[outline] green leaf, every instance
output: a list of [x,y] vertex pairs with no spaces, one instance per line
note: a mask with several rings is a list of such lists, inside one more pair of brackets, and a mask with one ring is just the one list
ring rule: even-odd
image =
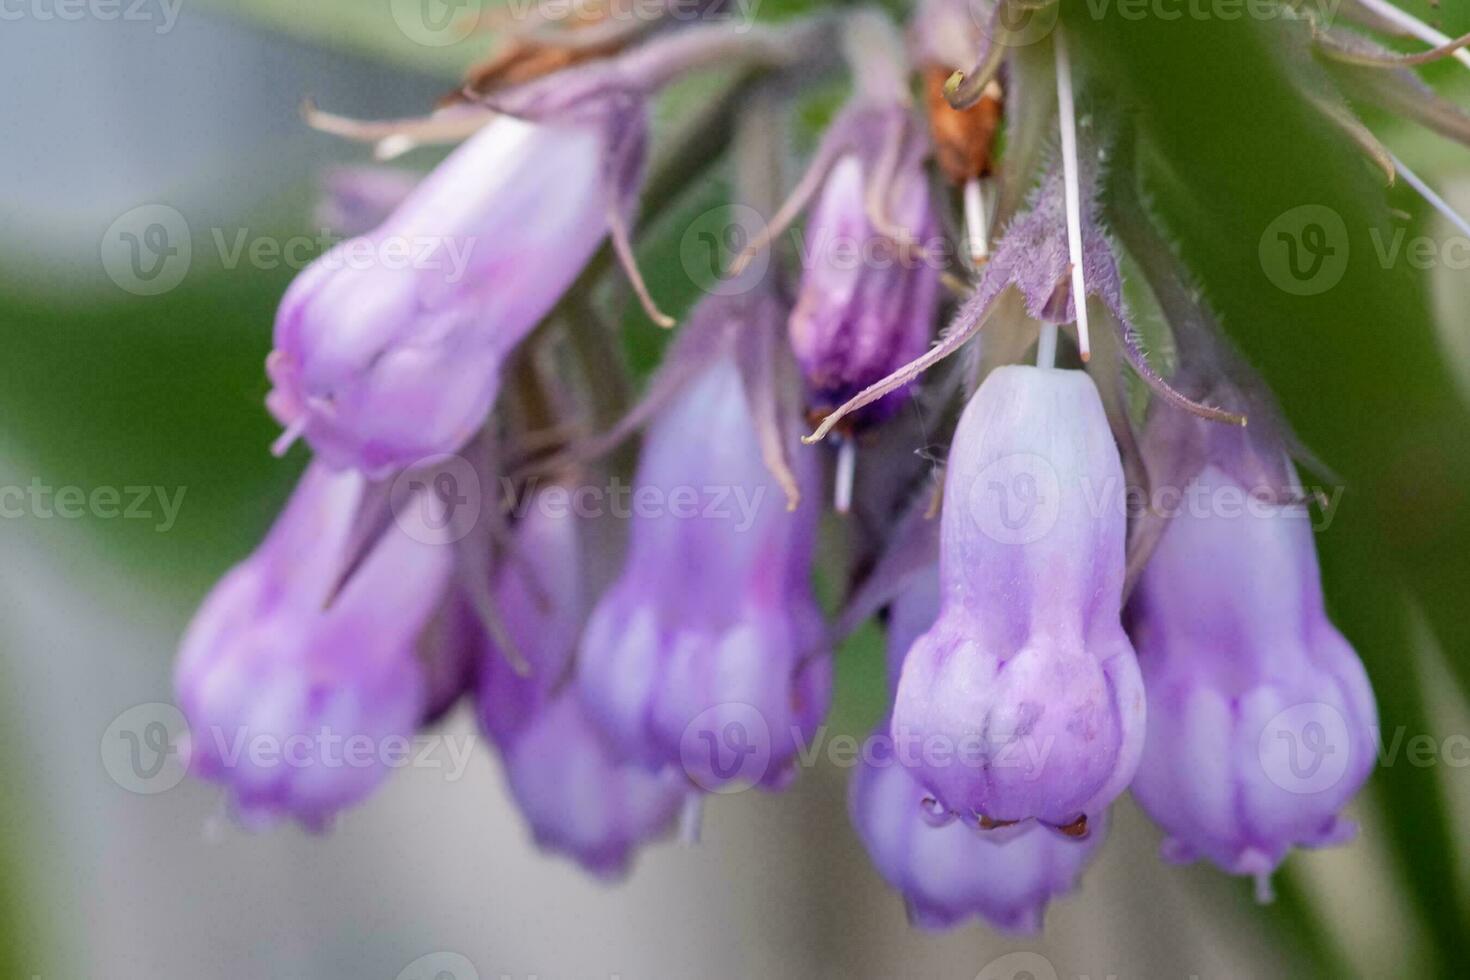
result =
[[[1409,234],[1424,234],[1423,209],[1407,192],[1388,195],[1360,153],[1301,98],[1298,83],[1316,78],[1315,66],[1287,43],[1283,22],[1092,19],[1077,16],[1067,22],[1083,42],[1089,76],[1117,87],[1107,95],[1136,122],[1147,147],[1144,178],[1170,233],[1228,331],[1271,384],[1303,440],[1346,480],[1345,494],[1331,527],[1320,539],[1330,603],[1369,670],[1380,697],[1383,729],[1425,732],[1428,721],[1410,670],[1411,640],[1400,597],[1405,588],[1425,609],[1461,682],[1470,693],[1470,646],[1463,595],[1470,578],[1470,418],[1446,368],[1428,305],[1427,277],[1402,262],[1381,262],[1378,246],[1394,237],[1394,208],[1413,211]],[[1467,945],[1463,897],[1447,874],[1452,844],[1439,787],[1432,775],[1403,766],[1379,773],[1376,783],[1415,902],[1435,937],[1442,970],[1461,962]],[[1325,238],[1290,216],[1306,206]],[[1297,265],[1284,253],[1283,232],[1298,244]]]

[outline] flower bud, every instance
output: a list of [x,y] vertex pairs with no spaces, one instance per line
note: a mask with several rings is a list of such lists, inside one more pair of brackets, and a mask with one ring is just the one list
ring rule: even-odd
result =
[[1133,652],[1120,621],[1126,515],[1122,467],[1097,390],[1083,372],[1012,366],[993,371],[967,406],[954,437],[946,479],[940,545],[941,611],[935,624],[909,651],[898,689],[892,727],[895,740],[921,747],[921,758],[903,761],[943,808],[989,825],[1034,819],[1080,834],[1127,785],[1135,769],[1143,738],[1144,700]]
[[482,725],[501,750],[508,784],[540,847],[568,855],[594,874],[611,879],[626,873],[636,847],[669,831],[689,791],[686,780],[673,768],[658,772],[615,761],[588,720],[569,678],[578,639],[587,616],[588,604],[581,520],[567,511],[540,507],[534,501],[515,533],[515,555],[508,557],[495,578],[495,605],[529,670],[523,675],[512,666],[508,652],[487,645],[481,662],[478,706]]
[[387,220],[411,193],[421,178],[417,173],[396,168],[374,166],[370,167],[340,167],[328,171],[323,180],[323,194],[315,213],[315,220],[321,228],[337,236],[352,237],[367,234]]
[[[1230,873],[1256,876],[1261,897],[1269,896],[1269,876],[1292,846],[1321,846],[1342,842],[1353,830],[1338,814],[1374,768],[1377,722],[1373,694],[1360,660],[1326,616],[1308,508],[1279,499],[1280,483],[1295,483],[1295,472],[1279,444],[1272,454],[1249,442],[1248,431],[1179,417],[1179,412],[1161,407],[1146,433],[1145,454],[1188,454],[1200,461],[1182,474],[1189,483],[1146,565],[1128,612],[1148,695],[1149,729],[1133,792],[1142,807],[1168,834],[1164,854],[1180,862],[1204,858]],[[1181,437],[1180,424],[1193,430],[1193,438]]]
[[601,243],[607,231],[610,203],[630,199],[641,173],[642,117],[628,116],[617,177],[610,176],[608,137],[596,121],[553,119],[537,123],[502,115],[484,127],[432,171],[375,232],[340,243],[301,273],[286,294],[276,319],[275,348],[266,365],[274,388],[266,403],[291,437],[303,434],[319,455],[333,466],[352,466],[376,477],[434,454],[454,452],[478,431],[498,392],[500,364],[521,339],[548,313]]
[[[715,359],[669,404],[647,433],[635,482],[628,558],[621,576],[594,610],[583,644],[579,684],[584,705],[619,753],[655,769],[678,764],[703,789],[780,785],[786,778],[800,738],[810,736],[825,713],[830,694],[830,666],[822,648],[824,630],[810,580],[817,512],[810,492],[793,511],[765,463],[743,380],[731,356]],[[799,483],[808,491],[813,483],[812,453],[793,453]]]
[[[226,785],[242,823],[260,826],[288,816],[311,828],[323,828],[334,813],[367,797],[387,773],[386,746],[412,738],[427,710],[426,682],[414,643],[439,603],[451,570],[451,549],[439,543],[418,541],[391,522],[359,562],[354,523],[366,487],[362,476],[313,463],[262,546],[221,581],[200,608],[184,637],[175,676],[178,702],[190,726],[190,765],[197,775]],[[433,498],[425,495],[417,503],[431,507]]]
[[[939,265],[921,250],[939,239],[921,155],[911,151],[892,181],[889,220],[908,237],[902,241],[884,237],[870,222],[867,200],[874,167],[873,154],[849,153],[837,162],[807,226],[807,262],[790,325],[792,345],[811,392],[813,410],[824,414],[926,351],[938,308]],[[880,421],[902,403],[900,391],[866,409],[866,422]],[[903,127],[903,110],[898,108],[895,125]]]

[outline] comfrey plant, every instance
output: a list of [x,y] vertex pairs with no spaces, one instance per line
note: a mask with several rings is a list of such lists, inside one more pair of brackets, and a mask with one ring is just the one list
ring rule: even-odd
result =
[[[1037,823],[1006,835],[960,820],[937,803],[899,758],[899,742],[885,742],[887,724],[874,735],[874,744],[892,747],[892,753],[870,752],[852,779],[850,799],[851,819],[881,875],[904,896],[911,923],[926,929],[945,929],[976,915],[1005,932],[1032,933],[1040,931],[1046,906],[1052,898],[1069,892],[1105,837],[1103,817],[1095,820],[1082,842],[1047,831]],[[896,683],[915,641],[933,626],[940,613],[941,595],[935,536],[922,528],[914,530],[917,567],[893,580],[903,584],[888,607],[887,647],[890,682]]]
[[[1102,842],[1111,807],[1128,789],[1164,833],[1163,854],[1255,878],[1261,897],[1290,849],[1346,842],[1353,826],[1343,812],[1373,770],[1377,711],[1367,675],[1348,640],[1328,619],[1300,466],[1324,474],[1204,303],[1141,192],[1131,118],[1109,102],[1106,78],[1074,71],[1067,23],[1043,0],[920,0],[902,26],[872,9],[813,15],[776,25],[733,23],[721,3],[671,3],[643,20],[580,15],[515,32],[428,118],[369,124],[309,110],[317,127],[374,143],[383,158],[427,144],[460,143],[428,176],[366,168],[334,172],[322,217],[349,237],[298,277],[281,304],[267,371],[284,454],[299,437],[314,457],[274,531],[209,597],[185,637],[176,675],[196,774],[225,786],[234,814],[252,826],[290,818],[315,829],[368,796],[386,774],[381,753],[343,759],[338,743],[410,738],[469,698],[536,841],[606,878],[626,872],[637,849],[680,825],[689,840],[709,794],[787,787],[827,716],[837,643],[875,615],[888,624],[889,706],[851,783],[851,818],[881,875],[903,896],[915,924],[938,929],[978,916],[1007,931],[1039,930],[1048,901],[1072,890]],[[1464,47],[1377,0],[1355,0],[1339,26],[1300,11],[1280,21],[1285,48],[1316,65],[1303,93],[1377,165],[1437,198],[1324,85],[1466,140],[1470,117],[1424,89],[1410,69]],[[724,162],[736,204],[766,215],[763,227],[683,234],[684,270],[715,268],[638,399],[615,331],[628,289],[647,319],[672,328],[654,293],[676,294],[673,266],[644,283],[632,234]],[[800,162],[784,126],[821,115],[844,77],[852,89]],[[676,134],[650,122],[650,106],[695,104],[692,124]],[[1399,27],[1434,46],[1417,54],[1386,50],[1370,33]],[[1247,505],[1232,517],[1215,504],[1225,490]]]

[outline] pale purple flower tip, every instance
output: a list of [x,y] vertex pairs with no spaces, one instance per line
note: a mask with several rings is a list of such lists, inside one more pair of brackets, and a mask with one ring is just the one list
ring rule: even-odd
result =
[[1106,836],[1106,814],[1101,812],[1091,825],[1086,840],[1074,840],[1035,822],[1011,835],[978,829],[970,823],[952,818],[937,826],[924,815],[927,793],[903,766],[893,761],[881,766],[865,761],[854,777],[850,794],[851,818],[875,866],[887,882],[903,896],[913,925],[932,930],[951,928],[977,915],[998,929],[1014,933],[1039,933],[1049,901],[1072,891]]
[[184,637],[175,676],[177,700],[190,725],[190,766],[197,775],[225,784],[241,822],[261,826],[288,816],[311,828],[323,828],[336,812],[366,797],[386,775],[388,753],[414,735],[426,711],[426,683],[414,643],[442,597],[453,559],[445,545],[418,541],[391,523],[358,563],[354,524],[366,484],[360,475],[312,465],[261,548],[222,579],[200,608]]
[[1059,827],[1094,821],[1131,780],[1142,747],[1145,705],[1137,664],[1120,620],[1126,523],[1122,466],[1096,389],[1083,372],[1013,366],[997,369],[987,378],[963,414],[952,445],[945,487],[940,559],[942,606],[938,621],[909,651],[899,686],[892,725],[894,739],[923,748],[916,759],[905,761],[915,778],[951,812],[1001,822],[1035,819]]
[[[1133,793],[1145,810],[1169,835],[1163,852],[1172,860],[1207,859],[1228,872],[1256,877],[1264,897],[1270,875],[1292,846],[1325,846],[1346,840],[1353,827],[1337,815],[1360,788],[1375,764],[1377,717],[1372,690],[1359,658],[1326,617],[1308,508],[1250,496],[1274,491],[1279,466],[1293,483],[1296,476],[1279,448],[1265,468],[1242,430],[1191,420],[1214,457],[1194,476],[1146,566],[1128,612],[1148,695],[1149,729]],[[1145,447],[1157,449],[1159,432],[1178,427],[1153,420]],[[1265,485],[1245,486],[1241,476],[1251,472],[1269,480]]]
[[507,781],[539,847],[569,856],[594,875],[612,881],[627,874],[637,847],[670,834],[691,791],[682,774],[670,768],[655,773],[633,764],[619,764],[612,759],[573,691],[560,692],[548,702],[524,730],[502,748]]
[[527,121],[502,115],[480,130],[423,180],[374,232],[341,243],[310,265],[289,288],[277,315],[274,350],[266,364],[274,388],[266,402],[291,437],[303,435],[322,458],[334,466],[352,466],[376,476],[461,447],[477,432],[497,395],[501,362],[567,289],[606,236],[611,207],[627,207],[642,175],[642,116],[620,110],[616,153],[605,126],[585,105],[576,120]]
[[407,198],[422,178],[422,174],[393,167],[373,166],[352,166],[332,169],[325,175],[322,200],[318,204],[315,219],[319,226],[335,235],[347,237],[367,234],[384,222]]
[[[849,804],[851,819],[880,874],[904,897],[912,923],[924,929],[945,929],[978,915],[1000,930],[1019,933],[1039,933],[1048,901],[1074,889],[1080,876],[1105,838],[1105,820],[1098,819],[1084,840],[1071,839],[1034,823],[1017,832],[983,831],[945,811],[897,760],[876,751],[886,731],[874,734],[875,751],[866,755],[851,785]],[[888,619],[888,658],[891,677],[895,679],[914,640],[932,625],[940,608],[938,563],[919,575],[890,605]]]
[[576,645],[588,611],[582,520],[566,512],[538,507],[534,499],[526,517],[515,531],[515,554],[507,558],[496,576],[494,602],[510,636],[530,667],[529,674],[518,674],[505,652],[487,644],[483,649],[478,705],[482,726],[500,748],[510,789],[540,847],[568,855],[597,876],[616,879],[627,871],[637,846],[669,833],[690,790],[682,774],[672,768],[653,773],[638,765],[617,763],[586,717],[571,676]]
[[[825,632],[810,580],[817,512],[814,494],[807,492],[794,512],[764,462],[742,377],[729,356],[714,361],[669,405],[647,434],[637,475],[628,559],[620,578],[596,606],[583,642],[579,679],[581,696],[590,714],[621,754],[654,768],[678,764],[703,789],[721,789],[741,785],[781,786],[789,777],[797,745],[819,725],[830,698],[830,664],[822,645]],[[812,454],[797,449],[792,460],[803,488],[810,491],[814,476]]]
[[[846,154],[835,164],[808,225],[804,248],[806,258],[801,287],[789,322],[792,344],[818,412],[829,411],[925,352],[931,337],[939,299],[939,266],[936,259],[921,250],[939,240],[921,153],[911,151],[894,178],[888,196],[889,220],[910,237],[907,242],[889,241],[870,222],[866,200],[876,163],[875,152]],[[904,388],[869,406],[862,415],[868,423],[879,422],[903,403]],[[891,125],[903,127],[903,109]]]
[[425,706],[422,725],[426,727],[436,724],[452,711],[462,697],[475,689],[484,627],[472,605],[461,591],[451,588],[450,593],[429,621],[419,639],[418,648],[425,680]]
[[991,44],[991,31],[981,30],[992,23],[996,5],[988,0],[920,0],[909,23],[908,44],[912,59],[921,66],[937,65],[951,69],[967,69],[981,61]]

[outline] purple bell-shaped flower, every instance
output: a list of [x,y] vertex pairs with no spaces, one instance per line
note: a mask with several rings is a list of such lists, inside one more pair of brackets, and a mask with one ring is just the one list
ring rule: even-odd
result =
[[590,607],[588,563],[582,538],[586,521],[563,509],[542,507],[534,497],[514,535],[514,553],[506,558],[495,577],[494,604],[528,669],[523,673],[513,666],[512,655],[487,643],[481,663],[478,705],[482,726],[500,748],[509,786],[540,847],[566,854],[600,877],[615,878],[626,872],[637,846],[668,833],[691,790],[682,773],[671,767],[658,773],[613,759],[577,697],[574,678],[576,647]]
[[668,327],[674,322],[657,309],[634,263],[629,227],[644,175],[650,96],[691,71],[723,65],[768,66],[797,63],[830,42],[831,24],[821,20],[774,29],[710,23],[667,32],[622,52],[486,96],[487,122],[419,184],[375,231],[341,243],[304,270],[289,290],[276,317],[275,346],[266,364],[273,387],[266,404],[285,429],[278,451],[302,435],[329,465],[355,467],[375,477],[460,448],[479,430],[498,393],[500,367],[511,350],[547,315],[607,237],[650,317]]
[[[440,542],[421,540],[390,521],[365,553],[355,537],[366,484],[360,475],[312,464],[262,547],[222,579],[199,609],[183,640],[175,677],[178,701],[190,727],[190,767],[196,775],[225,784],[241,822],[261,826],[289,816],[312,828],[323,828],[334,813],[365,798],[388,773],[388,759],[415,734],[429,710],[429,685],[415,644],[441,599],[452,568],[451,548]],[[432,508],[438,499],[424,493],[413,504]]]
[[1209,860],[1229,873],[1255,876],[1262,899],[1269,895],[1269,876],[1293,846],[1327,846],[1350,838],[1353,826],[1338,814],[1360,788],[1375,764],[1377,720],[1373,693],[1359,658],[1326,616],[1308,508],[1301,501],[1295,472],[1267,414],[1252,412],[1249,430],[1212,424],[1160,405],[1145,434],[1145,456],[1173,472],[1175,506],[1146,565],[1129,608],[1129,621],[1148,695],[1149,729],[1133,792],[1143,809],[1169,834],[1163,851],[1172,861]]
[[[978,915],[1004,932],[1039,933],[1048,901],[1071,891],[1105,837],[1105,819],[1094,822],[1085,841],[1072,840],[1034,822],[1009,834],[980,830],[935,807],[935,802],[899,761],[876,751],[886,732],[873,735],[874,752],[866,753],[852,783],[849,804],[851,818],[875,866],[889,884],[903,895],[912,923],[924,929],[945,929]],[[888,608],[888,655],[891,677],[895,679],[913,640],[932,625],[940,608],[938,564],[919,574]]]
[[[563,294],[607,235],[610,212],[629,209],[641,179],[644,136],[642,114],[627,110],[623,99],[607,99],[607,110],[537,121],[501,116],[485,125],[417,186],[376,231],[341,243],[310,265],[289,288],[276,318],[275,349],[266,363],[274,387],[266,403],[291,438],[302,434],[325,461],[379,475],[461,447],[478,431],[497,394],[502,361]],[[608,135],[615,116],[621,128],[615,138]]]
[[[624,571],[594,611],[583,642],[579,681],[583,703],[619,753],[655,769],[679,765],[702,789],[715,790],[784,784],[799,744],[814,732],[826,710],[830,694],[830,663],[823,650],[825,632],[810,580],[818,510],[811,492],[793,509],[764,461],[748,394],[733,355],[715,357],[666,407],[647,433],[635,482],[629,552]],[[792,458],[799,487],[809,492],[814,479],[812,455],[797,449]],[[752,323],[746,330],[774,330],[774,323]],[[796,445],[794,426],[786,438]]]
[[[854,147],[834,164],[806,228],[803,277],[790,320],[791,344],[808,385],[813,413],[823,415],[922,354],[929,344],[938,310],[940,265],[925,248],[940,240],[923,159],[928,150],[920,140],[903,138],[911,124],[908,107],[898,104],[884,108],[861,107],[838,126],[837,132],[851,131]],[[866,409],[857,420],[871,424],[890,414],[901,404],[903,392],[897,391]],[[902,143],[901,158],[891,174],[879,175],[886,141]],[[874,224],[873,210],[880,209],[889,228],[882,232]]]
[[903,762],[943,808],[986,827],[1034,819],[1080,835],[1130,783],[1143,743],[1145,702],[1134,653],[1120,622],[1126,524],[1122,467],[1097,390],[1086,373],[1012,365],[992,372],[966,408],[954,438],[946,477],[940,548],[941,610],[938,619],[906,656],[891,728]]

